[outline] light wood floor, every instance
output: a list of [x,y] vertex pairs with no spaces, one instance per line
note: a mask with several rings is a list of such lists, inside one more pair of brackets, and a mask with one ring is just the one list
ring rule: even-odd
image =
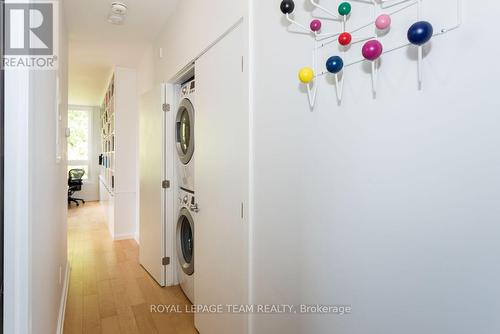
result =
[[99,203],[95,202],[68,210],[68,239],[69,259],[72,269],[66,310],[64,330],[64,334],[85,333],[95,334],[104,333],[130,334],[134,333],[147,334],[155,333],[178,334],[192,334],[196,333],[192,314],[156,313],[149,312],[151,304],[174,305],[190,305],[179,287],[160,288],[138,263],[138,246],[134,240],[112,241],[106,228],[104,213]]

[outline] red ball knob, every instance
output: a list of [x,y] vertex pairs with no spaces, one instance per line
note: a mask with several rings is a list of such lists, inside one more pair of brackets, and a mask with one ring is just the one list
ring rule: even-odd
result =
[[340,45],[346,46],[350,44],[352,40],[352,36],[350,33],[346,32],[339,34],[338,41]]

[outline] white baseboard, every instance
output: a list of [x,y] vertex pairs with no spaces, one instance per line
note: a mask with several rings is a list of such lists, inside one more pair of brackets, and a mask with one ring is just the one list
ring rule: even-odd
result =
[[57,328],[57,334],[63,334],[64,325],[64,321],[66,306],[67,299],[69,287],[70,273],[71,270],[69,262],[68,262],[66,266],[63,288],[60,304],[58,321]]
[[135,235],[133,234],[123,234],[121,235],[114,235],[114,236],[113,240],[115,241],[122,240],[135,239]]

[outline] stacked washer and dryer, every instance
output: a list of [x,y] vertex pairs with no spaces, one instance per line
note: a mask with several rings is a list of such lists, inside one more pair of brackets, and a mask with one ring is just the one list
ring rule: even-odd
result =
[[197,208],[195,200],[194,185],[194,124],[195,110],[194,106],[195,100],[195,81],[193,79],[181,85],[179,93],[175,127],[177,155],[176,168],[178,191],[176,235],[176,248],[179,267],[178,272],[178,277],[181,288],[190,301],[194,304],[194,243],[195,223],[190,212],[196,212]]

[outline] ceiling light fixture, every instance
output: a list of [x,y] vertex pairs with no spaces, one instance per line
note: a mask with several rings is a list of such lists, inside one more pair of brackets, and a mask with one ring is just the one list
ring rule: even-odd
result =
[[111,14],[108,17],[108,21],[109,23],[118,25],[123,23],[124,19],[124,17],[119,15]]
[[127,12],[127,7],[124,3],[118,2],[112,2],[110,12],[108,16],[108,22],[117,25],[122,24],[125,19],[125,16]]

